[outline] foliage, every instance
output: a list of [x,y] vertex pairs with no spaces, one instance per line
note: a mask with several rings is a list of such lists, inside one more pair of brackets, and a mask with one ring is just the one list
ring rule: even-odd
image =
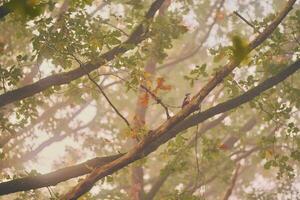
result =
[[[233,16],[229,1],[222,5],[222,1],[183,1],[175,0],[152,19],[145,20],[145,14],[153,2],[149,0],[117,0],[103,1],[81,0],[68,1],[56,0],[5,0],[0,4],[0,17],[3,8],[7,14],[0,19],[0,96],[29,85],[51,75],[62,74],[99,62],[99,57],[119,47],[126,50],[90,73],[76,78],[66,84],[52,86],[41,92],[0,108],[0,156],[1,182],[26,177],[34,177],[40,174],[80,163],[96,156],[104,156],[127,152],[143,138],[151,139],[151,132],[166,121],[166,106],[171,116],[182,111],[181,105],[186,93],[198,94],[200,89],[231,61],[241,64],[220,83],[202,102],[201,111],[238,96],[278,73],[300,58],[300,18],[299,1],[280,25],[264,42],[249,54],[249,43],[274,20],[276,12],[283,8],[285,1],[237,1],[235,10],[249,20],[250,26],[237,16]],[[237,163],[241,163],[241,170],[232,195],[239,199],[259,199],[298,198],[300,190],[293,185],[299,184],[300,140],[299,134],[300,75],[298,71],[290,77],[245,104],[226,113],[226,118],[214,125],[210,124],[220,116],[214,117],[192,128],[183,131],[147,157],[105,178],[79,199],[131,199],[131,167],[142,167],[144,172],[144,191],[146,196],[159,178],[165,178],[154,199],[188,200],[201,199],[222,199],[232,180],[232,176]],[[6,196],[10,199],[56,199],[68,191],[79,181],[79,177],[48,188],[26,191]],[[134,45],[125,43],[139,24],[148,29],[142,36],[142,40]],[[99,86],[130,123],[132,127],[126,127],[99,90]],[[268,191],[263,188],[255,188],[259,176],[275,184],[274,191]],[[222,144],[232,137],[236,137],[230,148],[222,149]],[[246,125],[254,116],[255,121],[253,126]],[[89,171],[94,169],[86,166]],[[43,82],[36,87],[42,87]],[[250,192],[244,189],[250,187]]]

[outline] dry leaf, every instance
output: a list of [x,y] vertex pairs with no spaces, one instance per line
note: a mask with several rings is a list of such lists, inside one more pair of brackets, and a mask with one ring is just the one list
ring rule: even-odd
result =
[[148,92],[147,94],[146,92],[142,94],[139,99],[140,104],[144,107],[147,107],[149,102],[149,97]]

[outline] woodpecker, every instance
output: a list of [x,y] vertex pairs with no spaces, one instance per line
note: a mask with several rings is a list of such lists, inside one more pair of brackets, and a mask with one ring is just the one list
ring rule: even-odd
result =
[[187,105],[190,103],[191,99],[190,95],[192,95],[190,93],[186,93],[185,96],[184,101],[183,99],[182,106],[181,105],[182,109]]

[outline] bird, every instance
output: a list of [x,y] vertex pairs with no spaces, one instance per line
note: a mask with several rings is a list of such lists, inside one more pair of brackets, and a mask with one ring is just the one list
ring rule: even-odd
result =
[[190,93],[186,93],[185,96],[184,100],[183,100],[181,108],[183,109],[184,107],[190,103],[191,99],[190,95],[192,95]]

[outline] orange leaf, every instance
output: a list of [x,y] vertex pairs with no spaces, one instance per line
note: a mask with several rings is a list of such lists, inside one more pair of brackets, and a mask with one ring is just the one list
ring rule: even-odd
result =
[[165,81],[163,77],[159,77],[159,79],[158,77],[156,81],[157,83],[157,88],[159,88],[163,85]]
[[144,82],[145,82],[145,86],[149,89],[151,89],[152,85],[152,84],[151,80],[146,79]]
[[219,147],[221,150],[228,150],[229,149],[227,145],[225,144],[220,144]]
[[159,77],[158,79],[157,77],[156,83],[157,81],[157,85],[155,91],[156,93],[157,91],[157,89],[165,90],[169,91],[167,90],[171,90],[171,85],[165,84],[165,79],[163,77]]
[[216,13],[216,17],[217,21],[223,21],[225,17],[225,13],[223,11],[219,11]]
[[168,91],[170,91],[172,87],[170,86],[172,85],[168,85],[166,84],[162,86],[161,87],[160,89]]
[[148,93],[144,93],[140,96],[139,100],[140,104],[144,107],[147,107],[149,102],[149,97]]

